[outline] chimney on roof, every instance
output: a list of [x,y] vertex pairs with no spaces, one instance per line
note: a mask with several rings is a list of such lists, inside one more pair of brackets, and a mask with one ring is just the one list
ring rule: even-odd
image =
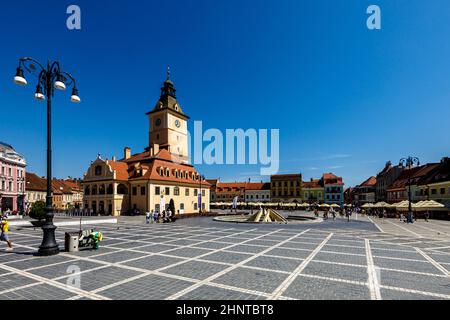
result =
[[127,147],[125,147],[124,150],[124,158],[125,160],[130,158],[131,156],[131,148]]
[[112,156],[112,161],[115,162],[116,160],[116,156],[114,156],[116,155]]

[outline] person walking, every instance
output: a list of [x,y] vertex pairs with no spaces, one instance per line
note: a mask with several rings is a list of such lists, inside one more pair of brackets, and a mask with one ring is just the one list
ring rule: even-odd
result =
[[329,212],[331,215],[333,219],[334,222],[336,219],[336,213],[333,207],[331,207],[329,211]]
[[152,216],[151,212],[147,210],[146,215],[146,224],[149,224],[152,218]]
[[0,241],[4,241],[7,243],[8,247],[6,250],[8,251],[12,251],[13,249],[12,243],[9,239],[8,235],[9,229],[9,223],[6,216],[2,215],[0,219],[0,229],[1,227]]
[[427,223],[430,215],[428,209],[425,213],[425,220]]

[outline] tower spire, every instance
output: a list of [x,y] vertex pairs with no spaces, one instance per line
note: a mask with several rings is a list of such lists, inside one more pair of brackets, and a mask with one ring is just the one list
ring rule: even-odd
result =
[[173,83],[170,79],[170,68],[171,67],[167,66],[166,76],[166,80],[164,81],[163,86],[161,89],[161,99],[165,98],[168,96],[172,96],[170,97],[176,98],[176,90]]

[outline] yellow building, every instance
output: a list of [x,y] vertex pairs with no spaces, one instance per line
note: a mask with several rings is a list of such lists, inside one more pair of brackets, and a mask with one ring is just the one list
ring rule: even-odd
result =
[[302,198],[304,202],[313,203],[323,203],[324,199],[324,188],[320,183],[320,179],[311,179],[310,181],[304,182],[302,184]]
[[149,138],[149,146],[143,152],[131,155],[131,148],[125,147],[123,159],[117,161],[114,156],[112,160],[101,159],[100,155],[92,162],[86,173],[82,184],[84,189],[84,206],[90,209],[95,213],[117,215],[133,211],[143,213],[147,211],[155,211],[160,212],[168,208],[170,201],[173,200],[176,214],[195,213],[201,211],[209,211],[210,191],[210,185],[188,162],[187,116],[182,110],[176,99],[176,91],[168,73],[167,78],[163,85],[160,98],[152,111],[147,113],[150,125]]
[[302,174],[281,174],[277,175],[271,175],[271,202],[302,202]]

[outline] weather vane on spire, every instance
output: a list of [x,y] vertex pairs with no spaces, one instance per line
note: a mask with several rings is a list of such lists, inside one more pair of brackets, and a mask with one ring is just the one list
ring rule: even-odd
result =
[[165,80],[170,80],[170,67],[168,64],[167,69],[167,79]]

